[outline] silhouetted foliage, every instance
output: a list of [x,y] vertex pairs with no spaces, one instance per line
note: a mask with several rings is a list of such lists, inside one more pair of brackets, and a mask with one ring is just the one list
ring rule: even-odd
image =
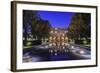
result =
[[48,20],[39,19],[39,20],[36,21],[36,23],[33,19],[32,22],[32,27],[33,31],[32,29],[33,35],[34,35],[38,37],[38,39],[41,39],[43,37],[48,37],[49,35],[49,33],[51,26]]
[[23,36],[25,39],[23,43],[25,46],[27,42],[27,38],[30,38],[30,35],[35,36],[39,37],[37,38],[40,39],[43,37],[47,37],[49,34],[49,33],[51,26],[48,20],[45,20],[41,19],[40,14],[39,16],[38,11],[28,10],[23,10]]
[[68,29],[68,34],[69,38],[74,39],[85,38],[89,38],[91,33],[91,24],[90,26],[91,22],[90,24],[91,20],[91,17],[89,13],[76,13],[72,18],[70,25]]

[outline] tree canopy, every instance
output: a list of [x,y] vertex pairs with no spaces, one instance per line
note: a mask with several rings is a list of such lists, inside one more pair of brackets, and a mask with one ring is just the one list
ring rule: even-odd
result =
[[86,38],[90,37],[90,32],[91,34],[90,30],[91,32],[91,24],[90,26],[91,22],[90,24],[91,20],[91,17],[89,13],[77,13],[72,17],[70,25],[68,29],[68,34],[69,38],[73,38],[71,39],[75,38],[73,39],[84,38],[82,37]]
[[38,38],[46,37],[50,34],[49,33],[51,26],[48,20],[45,20],[41,19],[40,14],[39,16],[38,11],[28,10],[23,10],[23,36],[25,39],[24,43],[25,42],[27,42],[27,36],[29,39],[30,35],[35,36],[39,37]]

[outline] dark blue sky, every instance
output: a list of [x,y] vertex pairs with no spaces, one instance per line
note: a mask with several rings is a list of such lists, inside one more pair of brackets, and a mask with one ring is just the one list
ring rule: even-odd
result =
[[76,13],[68,12],[62,12],[48,11],[38,11],[38,13],[42,19],[47,20],[49,21],[52,26],[52,27],[56,28],[54,27],[59,28],[67,28],[69,25],[71,21],[72,16]]

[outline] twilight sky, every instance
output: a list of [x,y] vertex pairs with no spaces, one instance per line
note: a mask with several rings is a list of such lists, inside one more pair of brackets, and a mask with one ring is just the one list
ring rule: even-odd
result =
[[49,21],[52,26],[52,27],[56,28],[54,27],[59,28],[67,28],[71,21],[72,16],[76,13],[68,12],[62,12],[48,11],[38,11],[38,13],[42,19],[47,20]]

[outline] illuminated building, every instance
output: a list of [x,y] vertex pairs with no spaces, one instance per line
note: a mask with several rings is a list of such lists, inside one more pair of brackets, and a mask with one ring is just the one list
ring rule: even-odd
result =
[[[57,46],[58,48],[62,46],[65,46],[68,44],[67,30],[68,29],[62,28],[52,28],[50,32],[49,42],[50,44],[48,45],[53,46]],[[64,48],[65,47],[63,47],[63,48]]]

